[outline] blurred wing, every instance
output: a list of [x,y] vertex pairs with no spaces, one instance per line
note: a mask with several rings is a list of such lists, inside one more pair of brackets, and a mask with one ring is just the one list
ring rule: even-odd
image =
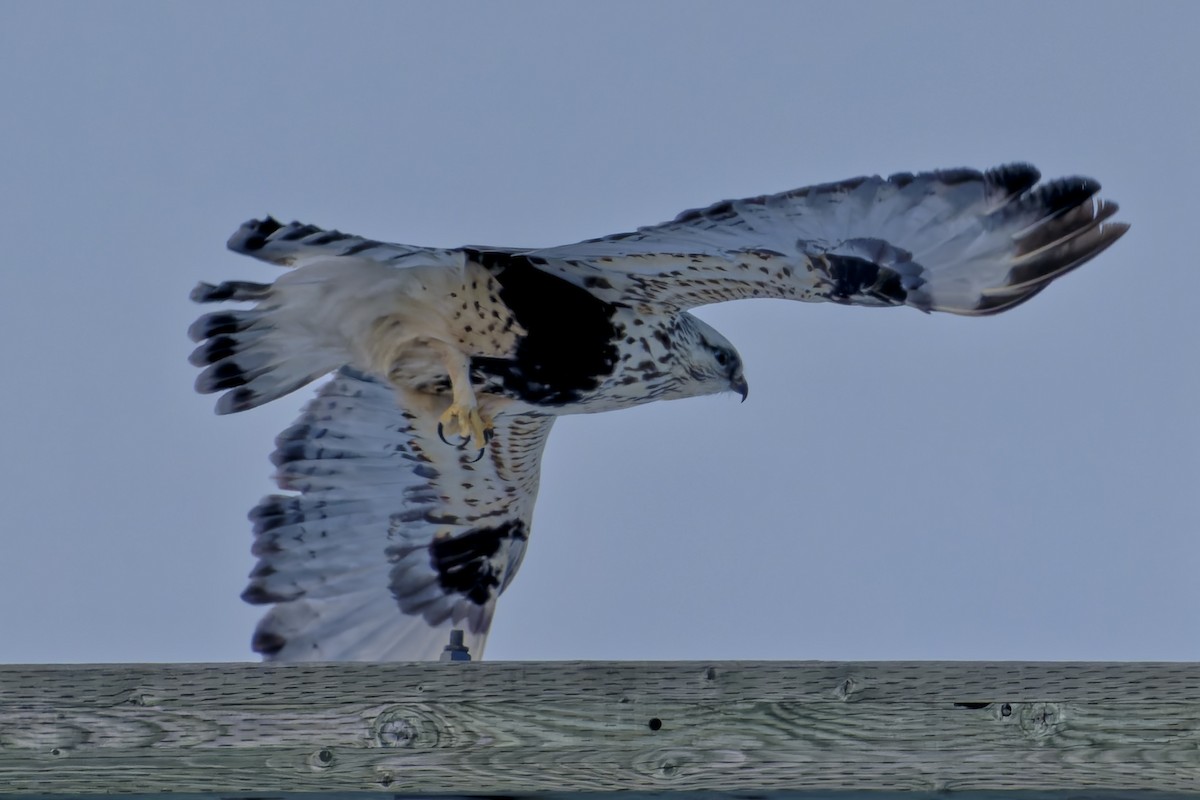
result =
[[1087,178],[1069,177],[1037,185],[1040,175],[1033,166],[1017,164],[982,172],[964,169],[857,179],[734,201],[682,213],[672,222],[567,246],[529,251],[526,256],[544,269],[591,290],[604,300],[677,311],[714,302],[755,296],[882,306],[907,304],[923,310],[975,315],[996,313],[1029,299],[1052,281],[1094,257],[1118,239],[1129,226],[1107,221],[1118,209],[1115,203],[1094,199],[1100,184]]
[[497,598],[517,571],[525,549],[537,489],[541,456],[554,416],[498,416],[495,439],[480,462],[471,463],[477,451],[451,449],[437,438],[436,415],[399,407],[393,388],[344,367],[311,401],[295,424],[278,436],[273,459],[280,488],[299,493],[269,496],[251,511],[258,562],[242,598],[255,604],[273,604],[256,629],[252,647],[270,660],[436,660],[454,628],[462,628],[473,659],[482,654]]

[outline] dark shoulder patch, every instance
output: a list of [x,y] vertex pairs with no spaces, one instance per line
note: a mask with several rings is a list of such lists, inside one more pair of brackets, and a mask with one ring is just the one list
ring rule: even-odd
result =
[[486,377],[500,382],[503,391],[531,403],[554,406],[576,402],[585,394],[599,387],[616,366],[618,332],[613,322],[615,307],[583,288],[541,269],[532,259],[519,253],[466,249],[466,255],[487,269],[500,285],[499,299],[507,306],[526,335],[519,340],[515,358],[474,358],[471,365]]

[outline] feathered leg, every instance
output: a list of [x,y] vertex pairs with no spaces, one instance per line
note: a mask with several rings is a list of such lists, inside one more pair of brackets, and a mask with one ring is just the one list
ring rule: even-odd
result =
[[439,436],[445,441],[446,431],[461,438],[466,442],[470,442],[478,449],[482,450],[492,438],[493,420],[482,415],[470,379],[470,360],[468,356],[455,348],[441,343],[431,343],[438,351],[444,362],[452,388],[452,403],[439,419]]

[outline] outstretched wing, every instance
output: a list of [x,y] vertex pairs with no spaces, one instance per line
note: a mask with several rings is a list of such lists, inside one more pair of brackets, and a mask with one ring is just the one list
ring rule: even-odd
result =
[[1119,209],[1115,203],[1095,199],[1099,183],[1075,176],[1037,185],[1041,174],[1031,165],[1015,164],[983,172],[965,169],[864,178],[722,203],[682,213],[672,222],[576,244],[527,252],[527,257],[540,267],[591,290],[606,301],[677,311],[714,302],[751,297],[768,297],[882,306],[907,304],[923,310],[975,315],[997,313],[1031,298],[1050,282],[1096,256],[1119,238],[1129,226],[1107,220]]
[[242,597],[253,604],[273,604],[256,629],[252,647],[271,660],[437,660],[453,628],[462,628],[473,657],[481,656],[497,599],[517,571],[525,549],[537,489],[541,455],[554,417],[535,415],[500,416],[496,420],[496,436],[483,459],[473,464],[477,450],[458,451],[437,440],[436,416],[417,408],[422,398],[414,395],[405,409],[390,386],[344,367],[324,386],[292,426],[279,435],[273,456],[280,488],[297,494],[269,496],[250,512],[255,538],[253,552],[260,558]]

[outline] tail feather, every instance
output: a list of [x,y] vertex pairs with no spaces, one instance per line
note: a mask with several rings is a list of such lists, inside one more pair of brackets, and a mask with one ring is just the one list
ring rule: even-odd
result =
[[191,291],[191,299],[197,303],[253,302],[254,308],[215,311],[202,316],[189,327],[188,336],[199,345],[190,356],[191,364],[205,368],[195,383],[199,393],[224,392],[215,406],[219,415],[248,410],[285,395],[345,365],[354,364],[363,369],[375,369],[370,348],[375,322],[424,290],[423,276],[435,276],[452,267],[454,280],[461,280],[462,258],[460,251],[439,250],[382,242],[296,222],[283,224],[269,217],[244,223],[228,240],[229,250],[291,269],[270,284],[229,280],[218,284],[200,283]]
[[194,302],[201,303],[231,301],[257,301],[266,298],[269,294],[272,287],[270,284],[263,284],[245,281],[226,281],[216,285],[203,282],[198,283],[190,294],[190,299]]
[[256,360],[239,362],[235,356],[210,366],[196,379],[195,390],[203,394],[225,392],[217,401],[215,408],[217,414],[225,415],[248,410],[289,394],[336,369],[343,361],[337,360],[290,361],[277,355],[256,354],[271,361],[261,362]]
[[201,303],[231,301],[257,301],[255,308],[223,310],[202,315],[188,329],[189,338],[199,343],[189,356],[189,363],[204,369],[194,382],[196,391],[203,394],[223,393],[216,405],[217,414],[230,414],[253,408],[290,393],[338,368],[349,359],[346,350],[317,340],[303,321],[303,316],[275,301],[275,286],[241,281],[229,281],[216,285],[201,283],[192,292],[191,299]]
[[261,333],[266,332],[261,324],[266,316],[264,312],[256,310],[226,310],[206,314],[197,319],[188,329],[188,336],[194,342],[200,342],[215,337],[233,334],[243,334],[240,338],[244,339],[252,335],[254,331]]
[[[306,661],[396,661],[435,660],[449,641],[451,630],[465,628],[461,620],[448,619],[436,625],[425,622],[420,616],[398,619],[393,599],[385,593],[365,591],[322,598],[303,598],[273,606],[258,623],[250,646],[267,660]],[[482,632],[465,630],[465,643],[474,659],[482,658],[488,634],[485,626]]]

